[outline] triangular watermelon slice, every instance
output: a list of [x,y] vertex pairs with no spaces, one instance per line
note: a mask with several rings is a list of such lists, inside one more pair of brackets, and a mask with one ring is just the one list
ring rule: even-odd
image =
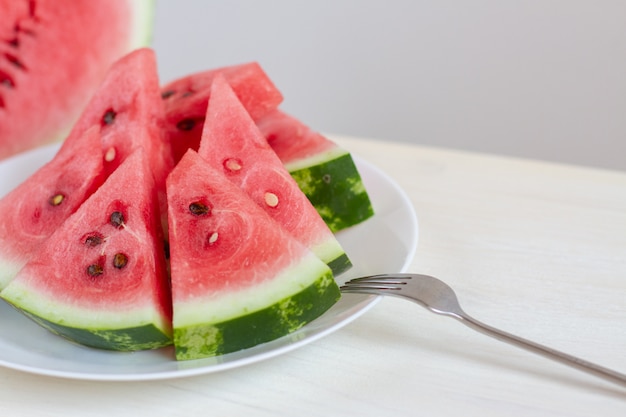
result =
[[75,147],[63,149],[57,153],[55,157],[0,200],[0,290],[6,286],[20,269],[37,250],[40,244],[82,204],[85,199],[104,182],[103,169],[103,156],[101,151],[98,127],[86,131],[76,140]]
[[305,247],[293,238],[237,186],[226,178],[223,173],[212,168],[196,152],[189,150],[168,177],[167,184],[171,254],[171,269],[174,339],[177,359],[184,360],[218,355],[243,349],[275,339],[294,331],[322,314],[339,299],[340,294],[330,269]]
[[156,59],[154,51],[148,48],[140,48],[126,55],[114,63],[107,73],[106,77],[91,99],[63,145],[65,147],[72,147],[74,139],[93,126],[98,126],[100,130],[102,148],[107,164],[107,172],[112,172],[130,155],[138,148],[144,148],[149,158],[158,187],[164,189],[166,176],[173,167],[173,160],[164,130],[165,116],[164,106],[161,98]]
[[128,351],[157,348],[171,343],[171,304],[164,259],[159,215],[153,177],[143,152],[139,150],[127,159],[88,200],[43,243],[37,253],[2,292],[0,296],[45,327],[58,334],[81,344],[104,349]]
[[346,270],[351,266],[350,260],[334,235],[270,147],[260,131],[223,76],[219,75],[214,78],[202,138],[198,152],[215,169],[222,171],[226,177],[247,193],[251,198],[290,233],[313,252],[332,269],[335,276]]
[[161,92],[165,104],[167,121],[166,128],[175,161],[179,160],[189,148],[197,150],[199,145],[208,102],[210,98],[212,81],[217,74],[223,74],[226,78],[240,100],[251,115],[253,119],[258,119],[277,107],[284,100],[282,95],[258,63],[252,62],[242,64],[213,69],[192,74],[173,81],[163,86]]

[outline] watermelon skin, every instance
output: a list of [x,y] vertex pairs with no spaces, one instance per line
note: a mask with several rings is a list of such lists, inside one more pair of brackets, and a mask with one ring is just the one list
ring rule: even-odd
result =
[[[319,303],[320,298],[328,300],[336,300],[337,296],[332,275],[328,273],[308,287],[293,295],[280,300],[271,306],[242,316],[210,325],[204,324],[175,328],[174,333],[174,338],[176,342],[176,356],[178,360],[187,360],[221,355],[248,348],[277,339],[293,332],[322,315],[332,303]],[[302,305],[311,307],[307,310],[297,307]],[[199,339],[203,343],[196,343]]]
[[[62,149],[51,160],[0,200],[0,291],[6,286],[23,266],[37,251],[39,247],[104,181],[103,156],[100,147],[100,137],[97,128],[85,131],[77,142],[75,147]],[[58,204],[50,204],[56,195],[64,195],[63,200]]]
[[[171,344],[171,300],[163,251],[160,221],[153,177],[144,152],[139,150],[127,159],[39,248],[37,252],[0,294],[2,298],[49,330],[75,342],[94,347],[113,350],[135,350],[156,348]],[[124,218],[114,217],[113,213],[121,213]]]
[[242,64],[218,68],[192,74],[173,81],[163,86],[161,92],[164,101],[167,121],[166,128],[175,161],[179,161],[189,148],[198,150],[208,103],[211,95],[211,87],[214,77],[218,74],[222,74],[226,78],[240,100],[253,119],[260,118],[277,107],[283,101],[283,96],[257,62],[251,62]]
[[[296,183],[265,139],[253,120],[223,76],[219,75],[214,78],[211,91],[211,100],[208,106],[204,128],[198,154],[206,160],[215,169],[221,170],[225,176],[243,190],[264,210],[293,236],[315,253],[320,259],[330,266],[334,274],[338,275],[352,266],[350,260],[332,232]],[[229,161],[236,163],[236,169],[230,168]]]
[[[218,355],[239,350],[285,335],[318,317],[339,299],[340,293],[329,268],[305,247],[295,240],[237,187],[220,172],[212,168],[196,152],[189,150],[168,177],[167,186],[168,192],[174,339],[177,360],[185,360]],[[193,214],[190,209],[199,203],[208,209]]]
[[335,233],[363,222],[374,215],[373,206],[356,166],[349,152],[319,133],[313,130],[298,119],[280,110],[276,109],[257,121],[257,125],[274,151],[329,227]]
[[154,5],[153,0],[76,0],[65,2],[60,8],[58,0],[0,0],[0,44],[0,159],[48,143],[63,140],[79,117],[84,107],[113,62],[132,50],[148,44],[151,36]]

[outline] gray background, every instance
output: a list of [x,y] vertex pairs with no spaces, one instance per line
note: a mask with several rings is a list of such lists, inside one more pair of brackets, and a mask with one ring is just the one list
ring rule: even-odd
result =
[[157,0],[154,41],[162,82],[199,70],[257,60],[285,95],[284,109],[322,132],[415,143],[626,170],[626,0],[519,0],[378,0],[257,1],[249,0]]

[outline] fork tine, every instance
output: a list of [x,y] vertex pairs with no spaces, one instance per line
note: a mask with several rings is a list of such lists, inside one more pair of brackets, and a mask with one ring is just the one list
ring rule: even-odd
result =
[[344,285],[340,287],[340,290],[346,292],[353,290],[354,292],[366,290],[396,290],[398,291],[402,289],[402,286],[406,285],[411,278],[410,276],[401,274],[392,275],[388,274],[381,274],[379,275],[374,275],[357,278],[347,281]]
[[394,282],[406,284],[408,280],[412,278],[410,274],[398,274],[382,274],[366,276],[352,279],[346,283],[354,283],[377,282],[387,282],[389,283]]

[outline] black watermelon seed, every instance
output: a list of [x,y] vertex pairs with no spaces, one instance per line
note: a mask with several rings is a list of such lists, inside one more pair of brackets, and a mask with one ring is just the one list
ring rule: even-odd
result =
[[113,262],[113,266],[118,269],[121,269],[127,265],[128,261],[128,259],[126,255],[122,253],[116,253],[114,257]]
[[16,57],[12,55],[8,54],[5,54],[5,57],[9,63],[10,63],[15,67],[21,70],[25,70],[26,69],[22,62]]
[[102,266],[98,264],[92,264],[87,268],[87,272],[89,276],[94,277],[101,276],[104,272],[104,270]]
[[161,95],[162,99],[167,99],[175,94],[177,92],[174,90],[169,90],[161,92]]
[[184,119],[180,121],[176,125],[178,129],[184,131],[188,131],[192,130],[195,126],[197,122],[193,119]]
[[168,260],[170,259],[170,245],[168,241],[164,241],[164,247],[165,259]]
[[194,215],[199,216],[206,215],[210,213],[210,209],[207,205],[200,202],[194,202],[189,205],[189,211]]
[[106,111],[102,118],[102,124],[104,125],[108,125],[112,124],[116,116],[116,112],[114,110],[110,109]]
[[85,239],[84,243],[88,246],[93,247],[97,246],[101,244],[103,240],[103,236],[98,233],[94,232],[94,233],[88,235]]
[[124,215],[119,211],[114,211],[110,216],[110,223],[117,228],[121,228],[124,225],[125,221]]
[[12,78],[6,73],[0,70],[0,85],[1,85],[7,88],[14,88],[15,84]]

